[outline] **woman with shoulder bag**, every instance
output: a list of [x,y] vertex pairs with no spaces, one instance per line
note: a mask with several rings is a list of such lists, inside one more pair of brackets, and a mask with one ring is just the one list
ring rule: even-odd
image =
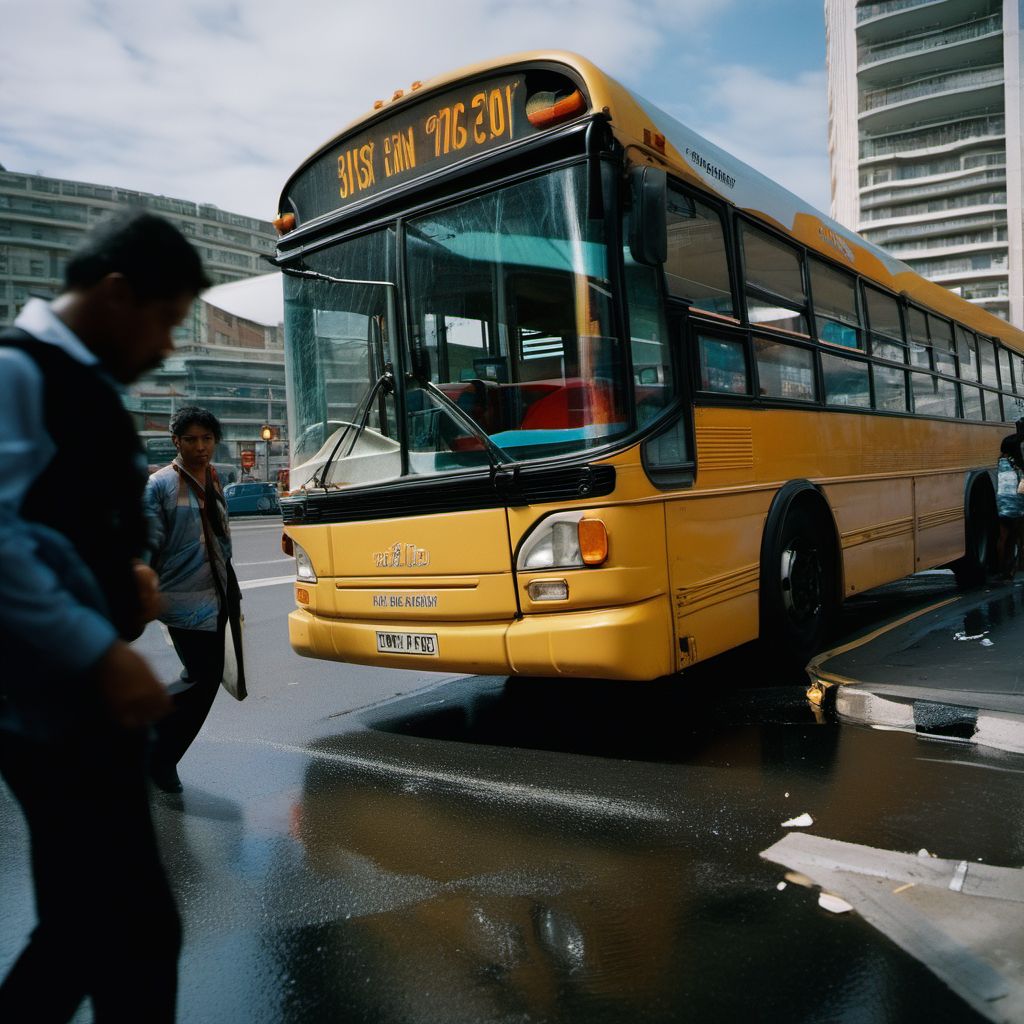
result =
[[163,608],[160,615],[183,666],[181,677],[170,689],[174,710],[155,726],[156,738],[151,755],[150,774],[156,786],[174,794],[182,789],[176,766],[203,725],[221,683],[225,678],[225,641],[232,645],[229,670],[234,684],[232,692],[240,700],[245,696],[241,648],[240,590],[231,564],[231,543],[225,499],[211,460],[222,433],[218,419],[207,410],[194,406],[180,409],[171,419],[170,429],[178,455],[172,463],[150,476],[145,495],[145,509],[150,528],[149,561],[159,577]]

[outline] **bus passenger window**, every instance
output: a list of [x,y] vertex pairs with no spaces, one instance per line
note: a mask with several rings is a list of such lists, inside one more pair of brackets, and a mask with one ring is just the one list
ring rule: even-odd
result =
[[997,353],[1000,373],[1001,387],[1003,391],[1012,391],[1012,388],[1009,352],[1003,347],[997,344]]
[[957,417],[958,412],[957,408],[956,385],[952,381],[919,372],[911,373],[914,402],[914,412],[919,415],[932,416]]
[[974,333],[956,324],[955,331],[956,345],[960,368],[960,377],[965,380],[978,381],[977,341]]
[[956,374],[956,367],[955,348],[953,340],[952,326],[949,321],[932,315],[928,315],[928,323],[936,371],[952,376]]
[[802,334],[807,334],[806,306],[801,255],[795,248],[744,222],[741,232],[747,297],[747,314],[751,324],[779,328]]
[[911,365],[931,369],[931,361],[929,351],[929,342],[926,316],[924,312],[914,307],[907,307],[907,331],[909,343]]
[[669,252],[664,268],[669,295],[688,300],[693,307],[725,315],[733,315],[734,311],[724,230],[719,214],[710,207],[671,188],[668,195],[667,231]]
[[751,394],[749,369],[747,365],[746,346],[743,341],[701,335],[698,339],[698,345],[700,376],[700,390],[739,395],[747,395]]
[[830,353],[822,352],[822,363],[826,405],[871,408],[868,364],[863,360],[850,359]]
[[999,422],[1003,420],[1000,404],[999,394],[984,388],[981,393],[984,407],[985,420],[992,422]]
[[809,261],[812,297],[814,306],[816,327],[819,339],[826,342],[851,348],[863,348],[856,298],[856,278],[812,257]]
[[815,401],[817,397],[815,382],[813,354],[810,350],[757,336],[754,340],[757,363],[760,393],[763,397],[803,401]]
[[872,369],[875,397],[875,409],[893,412],[904,412],[908,411],[906,372],[898,368],[881,365],[874,365]]
[[964,418],[968,420],[979,421],[983,421],[983,408],[981,394],[978,388],[966,385],[961,385],[961,392]]
[[982,383],[995,387],[999,385],[996,368],[996,360],[993,342],[988,339],[978,338],[977,343]]

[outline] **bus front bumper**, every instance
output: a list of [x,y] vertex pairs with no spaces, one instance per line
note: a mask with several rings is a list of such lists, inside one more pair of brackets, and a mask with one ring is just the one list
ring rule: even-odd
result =
[[[530,615],[510,622],[371,622],[331,619],[298,608],[289,615],[289,637],[293,648],[300,656],[398,668],[496,675],[527,675],[649,680],[675,671],[673,626],[665,596],[630,605],[596,610],[556,612]],[[395,654],[395,648],[408,648]]]

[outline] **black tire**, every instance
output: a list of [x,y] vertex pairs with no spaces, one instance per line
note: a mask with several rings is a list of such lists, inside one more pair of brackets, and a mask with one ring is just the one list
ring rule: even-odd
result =
[[761,642],[773,661],[790,668],[802,669],[827,639],[837,611],[836,550],[834,532],[823,508],[817,508],[814,499],[800,496],[791,502],[774,537],[766,537],[762,554],[761,583]]
[[972,485],[967,505],[965,525],[965,555],[952,564],[957,585],[963,589],[972,588],[983,584],[990,572],[994,570],[998,523],[994,496],[990,484],[984,479],[978,478]]

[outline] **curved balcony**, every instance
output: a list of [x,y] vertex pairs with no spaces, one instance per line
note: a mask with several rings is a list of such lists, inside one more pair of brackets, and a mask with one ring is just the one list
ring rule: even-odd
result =
[[976,110],[970,115],[966,115],[954,120],[941,119],[938,123],[902,131],[896,131],[889,135],[861,140],[859,148],[859,159],[863,161],[906,156],[911,154],[934,155],[939,151],[948,151],[962,147],[1005,139],[1005,115],[1002,109],[987,111]]
[[913,75],[926,75],[943,67],[983,66],[989,64],[1001,64],[1003,53],[1002,14],[994,14],[986,17],[909,36],[892,39],[873,45],[861,45],[858,50],[858,79],[861,83],[880,86],[896,77],[906,78]]
[[910,120],[914,122],[954,118],[971,108],[983,106],[993,109],[1001,109],[1004,102],[1004,78],[1002,65],[998,65],[940,74],[895,86],[863,93],[860,99],[861,111],[858,116],[858,123],[863,130],[876,131],[905,124]]
[[881,0],[876,3],[858,5],[856,12],[856,32],[859,41],[866,44],[925,30],[939,21],[956,22],[969,20],[978,15],[979,0]]

